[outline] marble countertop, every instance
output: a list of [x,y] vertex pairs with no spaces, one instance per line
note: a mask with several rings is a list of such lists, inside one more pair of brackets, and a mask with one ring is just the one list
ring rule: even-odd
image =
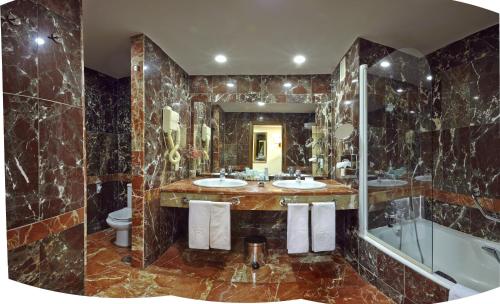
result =
[[259,187],[257,181],[249,181],[247,186],[232,188],[215,188],[201,187],[197,186],[192,183],[194,179],[187,179],[178,181],[161,188],[161,206],[184,208],[189,207],[183,199],[194,199],[216,201],[232,201],[236,196],[240,203],[232,207],[233,210],[257,210],[280,211],[286,210],[286,206],[280,205],[280,201],[284,200],[287,202],[319,202],[336,201],[336,205],[337,209],[356,209],[358,205],[358,194],[357,190],[334,180],[320,180],[328,185],[321,189],[307,190],[285,189],[272,186],[272,182],[266,182],[264,187]]
[[347,195],[358,194],[357,190],[334,180],[317,180],[327,184],[326,188],[310,190],[286,189],[273,186],[271,181],[265,182],[264,187],[259,187],[257,181],[248,181],[248,185],[240,187],[230,188],[210,188],[197,186],[193,184],[193,179],[184,179],[160,188],[162,192],[193,193],[215,194],[226,195],[271,195],[288,196],[292,195],[296,196],[337,195]]

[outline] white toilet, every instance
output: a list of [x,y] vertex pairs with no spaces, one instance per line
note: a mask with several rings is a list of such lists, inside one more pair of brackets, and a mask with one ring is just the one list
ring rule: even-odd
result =
[[109,226],[116,230],[116,236],[115,245],[122,247],[128,247],[131,245],[130,236],[131,238],[130,230],[131,232],[132,212],[132,185],[130,182],[127,186],[127,207],[121,209],[110,213],[107,218],[106,221]]

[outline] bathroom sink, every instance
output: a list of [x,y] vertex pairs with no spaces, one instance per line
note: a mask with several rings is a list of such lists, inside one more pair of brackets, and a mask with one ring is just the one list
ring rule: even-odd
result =
[[205,178],[207,179],[202,179],[193,181],[193,184],[202,187],[217,188],[236,187],[240,187],[244,186],[248,184],[246,181],[235,179],[226,179],[222,180],[219,178]]
[[416,176],[415,179],[415,180],[424,182],[428,182],[432,181],[432,175],[429,174],[429,175]]
[[408,184],[408,182],[403,180],[391,179],[376,179],[372,180],[368,180],[367,185],[370,187],[392,187],[403,186],[407,184]]
[[326,184],[321,182],[315,181],[309,181],[303,180],[299,181],[293,180],[280,180],[272,182],[274,183],[271,184],[276,187],[291,189],[299,189],[303,190],[316,189],[320,189],[326,187]]

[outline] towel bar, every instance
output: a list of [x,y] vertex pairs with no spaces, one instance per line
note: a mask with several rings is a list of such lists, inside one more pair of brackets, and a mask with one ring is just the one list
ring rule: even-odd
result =
[[[235,196],[237,197],[232,197],[230,198],[230,202],[232,206],[236,206],[240,204],[240,198],[244,196]],[[187,204],[189,203],[189,199],[186,197],[182,197],[181,201],[182,201],[183,204]]]
[[[280,206],[285,207],[289,205],[290,204],[297,203],[295,199],[291,199],[281,198],[279,202]],[[332,202],[336,203],[336,200],[332,198],[332,200],[328,202]],[[311,203],[307,203],[311,206],[313,204]],[[321,203],[320,201],[319,203]]]

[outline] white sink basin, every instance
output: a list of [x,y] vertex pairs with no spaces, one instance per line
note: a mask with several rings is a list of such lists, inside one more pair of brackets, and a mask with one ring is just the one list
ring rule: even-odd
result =
[[370,187],[392,187],[403,186],[407,184],[408,184],[408,182],[403,180],[385,179],[376,179],[372,180],[368,180],[367,185]]
[[430,175],[424,175],[415,177],[415,180],[424,182],[428,182],[432,181],[432,175],[428,174]]
[[326,184],[321,182],[301,180],[300,182],[295,180],[279,180],[273,182],[272,185],[276,187],[291,189],[299,189],[303,190],[316,189],[326,188]]
[[240,187],[244,186],[248,184],[246,181],[235,179],[228,179],[220,180],[220,178],[205,178],[207,179],[202,179],[193,181],[193,184],[201,187],[218,188],[224,188],[229,187],[227,188],[236,187]]

